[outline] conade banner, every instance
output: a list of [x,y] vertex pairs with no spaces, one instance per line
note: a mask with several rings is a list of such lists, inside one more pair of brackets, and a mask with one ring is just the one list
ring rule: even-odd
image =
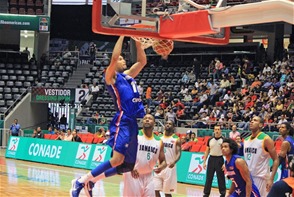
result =
[[[8,148],[6,150],[6,157],[30,161],[74,167],[88,169],[93,169],[102,162],[109,160],[111,156],[111,147],[103,145],[79,143],[75,142],[52,140],[23,137],[15,137],[11,136],[9,140]],[[206,171],[203,167],[203,153],[199,153],[185,152],[183,151],[180,159],[177,164],[177,182],[199,185],[204,185],[206,178]],[[212,187],[218,187],[216,173],[213,178]],[[275,177],[275,181],[277,181],[281,174],[280,167]],[[226,187],[229,188],[231,184],[230,180],[226,179]],[[270,165],[272,165],[272,160],[270,160]]]

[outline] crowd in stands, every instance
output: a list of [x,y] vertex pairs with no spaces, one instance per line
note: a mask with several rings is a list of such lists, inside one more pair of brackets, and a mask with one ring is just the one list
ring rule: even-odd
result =
[[[146,111],[154,114],[156,118],[168,120],[169,119],[179,122],[178,126],[183,126],[197,128],[210,128],[218,122],[223,129],[231,128],[231,123],[237,123],[236,125],[239,130],[248,130],[249,121],[252,116],[257,115],[265,119],[264,131],[278,131],[277,124],[287,121],[292,122],[293,126],[294,114],[294,56],[290,58],[285,58],[281,61],[277,60],[272,64],[255,64],[248,59],[242,59],[236,58],[228,65],[215,58],[208,67],[208,78],[201,78],[196,80],[195,74],[191,73],[191,68],[187,67],[187,72],[183,73],[181,81],[182,85],[181,90],[176,95],[170,90],[165,90],[161,89],[155,93],[156,97],[150,98],[152,90],[152,84],[144,91],[143,95],[146,105]],[[182,121],[190,119],[194,120],[189,122]],[[154,110],[150,109],[152,105],[155,106]]]

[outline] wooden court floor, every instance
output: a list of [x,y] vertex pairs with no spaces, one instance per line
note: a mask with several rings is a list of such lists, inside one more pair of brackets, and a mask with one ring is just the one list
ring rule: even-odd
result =
[[[79,177],[89,171],[86,170],[45,164],[11,159],[5,159],[5,150],[1,148],[0,153],[0,197],[5,197],[9,196],[18,197],[60,197],[69,196],[69,192],[71,181],[74,177]],[[123,186],[122,176],[118,175],[103,180],[96,183],[95,187],[93,191],[93,196],[117,197],[122,196]],[[177,193],[172,196],[177,197],[190,196],[188,197],[202,196],[203,187],[192,185],[178,183]],[[212,189],[212,196],[219,196],[217,189]],[[81,196],[85,196],[82,190]]]

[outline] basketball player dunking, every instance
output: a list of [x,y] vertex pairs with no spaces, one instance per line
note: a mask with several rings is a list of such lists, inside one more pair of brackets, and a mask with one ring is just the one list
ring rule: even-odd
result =
[[134,79],[144,67],[147,63],[145,51],[141,46],[141,42],[136,42],[137,54],[137,61],[130,69],[126,70],[126,62],[121,55],[121,52],[124,36],[120,36],[114,48],[110,64],[106,70],[105,77],[106,86],[114,101],[117,112],[109,125],[110,134],[110,138],[106,143],[113,148],[112,158],[108,161],[104,162],[88,173],[78,179],[72,180],[72,187],[69,194],[73,197],[78,197],[82,189],[85,188],[85,192],[87,196],[92,196],[92,189],[94,186],[93,182],[103,178],[115,175],[115,174],[128,172],[133,170],[135,164],[137,152],[137,146],[138,142],[137,139],[138,131],[137,118],[141,118],[145,115],[143,103],[141,99]]

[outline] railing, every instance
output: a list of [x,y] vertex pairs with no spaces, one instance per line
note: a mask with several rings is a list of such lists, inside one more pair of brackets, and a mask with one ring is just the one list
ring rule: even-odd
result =
[[[208,129],[213,129],[214,125],[223,125],[223,128],[227,129],[231,129],[231,125],[237,125],[238,130],[249,130],[249,121],[247,122],[241,122],[223,121],[212,121],[194,120],[178,120],[176,126],[177,124],[177,127],[196,128],[201,128],[203,127],[195,127],[196,124],[200,122],[204,123],[205,127],[204,127],[202,128]],[[262,129],[265,131],[270,131],[268,132],[274,131],[278,131],[277,125],[279,124],[277,123],[265,123],[266,126]],[[184,126],[182,125],[183,123],[184,125]],[[162,120],[165,122],[163,119]]]
[[[19,101],[30,91],[31,87],[29,87],[25,90],[27,91],[25,91],[11,104],[4,113],[3,116],[3,120],[7,114],[8,115],[10,111],[14,108]],[[2,119],[1,115],[0,116]]]

